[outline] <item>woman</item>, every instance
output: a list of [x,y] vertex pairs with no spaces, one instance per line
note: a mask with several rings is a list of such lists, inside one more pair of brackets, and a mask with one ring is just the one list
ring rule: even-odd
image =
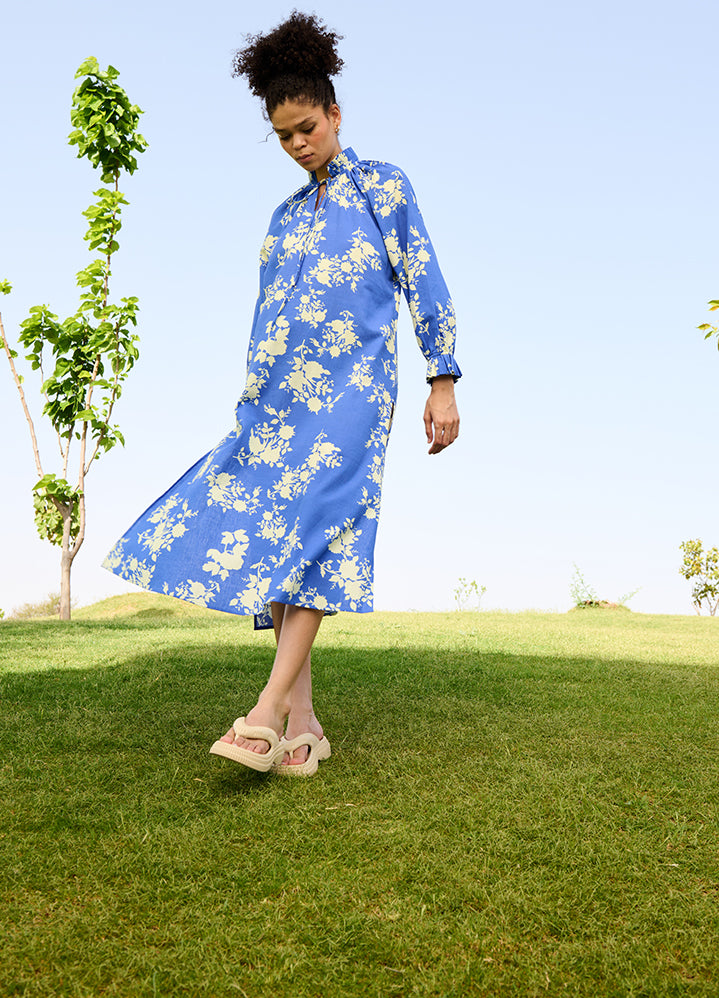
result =
[[281,146],[309,175],[307,183],[276,208],[261,253],[260,289],[249,346],[247,381],[236,410],[236,428],[143,514],[105,559],[107,568],[144,587],[230,612],[255,614],[255,627],[274,627],[277,649],[270,677],[255,706],[209,749],[255,770],[312,776],[331,748],[313,711],[310,652],[324,613],[372,611],[373,558],[385,451],[396,398],[395,333],[401,292],[407,297],[418,340],[427,360],[431,391],[423,414],[430,455],[439,453],[456,439],[459,425],[453,383],[461,374],[453,356],[455,314],[408,180],[398,168],[378,161],[363,161],[339,144],[341,114],[330,78],[343,66],[336,52],[338,37],[312,16],[296,13],[269,34],[255,37],[235,56],[234,75],[246,75],[252,91],[261,98]]

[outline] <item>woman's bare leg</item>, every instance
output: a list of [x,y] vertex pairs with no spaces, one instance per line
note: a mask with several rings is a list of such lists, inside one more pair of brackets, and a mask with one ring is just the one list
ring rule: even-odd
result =
[[[285,734],[288,740],[307,733],[312,733],[320,740],[323,736],[323,729],[315,715],[312,700],[311,655],[308,655],[291,692],[291,698],[290,709],[287,721]],[[309,753],[309,746],[304,745],[295,749],[291,756],[286,753],[283,759],[284,764],[301,764],[307,760]]]
[[[320,739],[323,737],[323,730],[314,713],[312,698],[311,651],[306,659],[291,691],[291,700],[285,735],[289,739],[310,732]],[[276,640],[279,645],[285,605],[274,601],[271,605]],[[309,746],[301,746],[295,750],[291,757],[287,752],[282,761],[286,764],[301,764],[307,760],[309,753]]]
[[[293,727],[303,719],[303,714],[308,717],[306,696],[310,691],[309,712],[311,713],[310,651],[323,616],[323,611],[286,604],[281,612],[275,608],[282,605],[272,603],[274,631],[278,638],[275,659],[270,677],[255,706],[246,716],[247,723],[272,728],[281,737],[287,719],[293,709],[297,716],[293,721]],[[236,745],[260,753],[264,753],[269,749],[266,740],[237,738]],[[233,742],[233,733],[231,729],[222,740]],[[306,727],[289,735],[302,733],[313,729]],[[302,673],[302,680],[295,692],[295,687]]]

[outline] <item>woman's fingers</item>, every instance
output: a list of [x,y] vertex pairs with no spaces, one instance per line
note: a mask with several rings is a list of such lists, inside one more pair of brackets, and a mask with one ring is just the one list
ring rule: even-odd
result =
[[425,406],[424,419],[427,441],[430,446],[428,454],[437,454],[456,440],[459,432],[459,416],[454,398],[449,402],[435,403],[431,395]]
[[425,408],[423,418],[428,445],[433,443],[433,423],[430,408],[430,403],[428,399]]

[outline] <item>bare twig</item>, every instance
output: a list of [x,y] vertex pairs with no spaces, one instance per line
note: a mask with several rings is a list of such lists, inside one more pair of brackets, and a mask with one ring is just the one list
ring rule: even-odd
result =
[[[66,453],[63,447],[62,437],[58,429],[56,433],[61,458],[65,463],[65,468],[67,465],[67,458]],[[41,386],[45,385],[45,379],[42,361],[42,352],[39,359],[39,371],[41,382]],[[49,405],[49,397],[42,387],[41,393],[47,405]]]
[[28,425],[31,437],[36,467],[40,479],[44,475],[41,463],[38,444],[33,421],[27,405],[25,395],[20,378],[15,367],[13,357],[7,342],[1,315],[0,313],[0,335],[11,369]]
[[[67,471],[69,460],[69,453],[72,440],[72,432],[70,431],[67,436],[67,443],[64,450],[61,449],[61,453],[63,460],[63,470],[62,477],[67,479]],[[62,438],[58,432],[59,439],[62,440]]]

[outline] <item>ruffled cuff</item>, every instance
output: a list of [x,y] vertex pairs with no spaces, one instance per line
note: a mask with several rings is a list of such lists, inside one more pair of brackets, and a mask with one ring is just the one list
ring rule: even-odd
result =
[[452,354],[439,354],[431,357],[428,362],[426,381],[431,382],[436,377],[444,375],[451,375],[455,382],[462,376],[462,372]]

